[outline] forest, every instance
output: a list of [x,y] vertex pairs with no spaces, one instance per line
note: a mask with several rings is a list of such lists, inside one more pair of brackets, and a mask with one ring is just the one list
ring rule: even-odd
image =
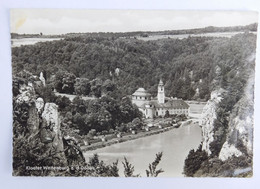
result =
[[[59,92],[64,92],[72,94],[78,91],[77,87],[83,82],[92,84],[92,92],[100,96],[100,88],[103,83],[115,85],[121,98],[126,95],[130,95],[139,87],[143,87],[156,96],[158,82],[161,77],[165,84],[166,96],[178,97],[183,99],[208,100],[210,93],[215,86],[211,84],[216,76],[217,69],[220,68],[221,72],[228,72],[235,66],[242,64],[241,52],[245,49],[252,50],[252,45],[251,41],[254,40],[254,34],[246,33],[230,38],[190,37],[186,39],[165,39],[153,41],[144,41],[136,39],[109,38],[101,37],[70,37],[63,40],[41,43],[31,46],[16,47],[12,49],[12,55],[13,71],[14,75],[22,70],[26,70],[36,75],[41,72],[45,73],[46,80],[52,82],[54,76],[61,81],[60,75],[64,77],[64,84],[70,86],[62,90],[61,82],[56,88]],[[221,79],[225,79],[225,73],[219,73]],[[240,42],[245,38],[245,43]],[[78,82],[76,82],[76,78],[80,78]],[[88,88],[85,94],[88,95]],[[96,83],[95,88],[92,83]],[[200,93],[195,93],[197,89]]]

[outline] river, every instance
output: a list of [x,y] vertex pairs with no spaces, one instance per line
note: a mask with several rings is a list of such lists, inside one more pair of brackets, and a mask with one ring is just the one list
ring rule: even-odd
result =
[[20,38],[18,39],[11,39],[11,47],[20,47],[22,45],[33,45],[39,42],[42,42],[51,41],[63,39],[64,38]]
[[104,161],[105,163],[110,164],[118,159],[119,161],[118,165],[119,171],[119,176],[124,176],[123,172],[123,168],[122,161],[125,156],[129,161],[135,168],[135,174],[139,174],[142,176],[147,176],[145,171],[148,167],[149,163],[152,163],[155,158],[155,154],[161,151],[163,152],[162,159],[157,168],[161,168],[165,171],[158,176],[160,177],[183,177],[183,171],[184,161],[188,154],[191,149],[197,149],[201,141],[201,128],[197,125],[192,123],[191,125],[185,126],[162,133],[146,137],[109,146],[92,151],[86,151],[84,155],[87,161],[95,153],[99,154],[100,160]]
[[[221,37],[230,38],[234,36],[235,35],[245,33],[243,32],[215,32],[211,33],[207,33],[193,34],[188,34],[170,35],[152,35],[148,37],[141,37],[139,36],[136,38],[142,40],[147,41],[152,40],[165,39],[169,38],[178,39],[184,39],[190,37]],[[257,34],[257,32],[248,32],[250,33]]]
[[[218,32],[214,33],[210,33],[194,34],[189,34],[171,35],[152,35],[148,37],[139,37],[138,35],[137,39],[144,40],[144,41],[162,39],[171,38],[175,38],[182,39],[190,37],[200,37],[198,36],[205,37],[225,37],[229,38],[235,35],[244,32]],[[57,40],[64,39],[62,38],[21,38],[17,39],[11,39],[11,47],[19,47],[22,45],[33,45],[37,43],[38,42],[43,42]],[[258,34],[255,32],[249,32],[251,33]]]

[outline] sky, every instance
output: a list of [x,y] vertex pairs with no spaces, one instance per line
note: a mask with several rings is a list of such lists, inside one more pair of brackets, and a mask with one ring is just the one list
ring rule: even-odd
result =
[[154,31],[171,30],[184,29],[199,28],[209,26],[228,26],[245,25],[257,22],[258,16],[256,12],[240,11],[184,11],[162,10],[95,10],[73,9],[11,9],[10,15],[11,33],[17,33],[38,34],[41,32],[44,34],[62,34],[76,32],[117,32],[140,31]]

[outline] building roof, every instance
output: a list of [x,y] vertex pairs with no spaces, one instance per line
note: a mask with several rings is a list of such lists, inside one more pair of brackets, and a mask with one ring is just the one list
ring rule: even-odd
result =
[[160,79],[159,84],[159,85],[163,85],[163,83],[162,79]]
[[156,100],[152,100],[148,102],[143,104],[143,105],[140,107],[145,108],[145,105],[149,104],[150,105],[154,105],[155,108],[159,108],[174,109],[188,109],[189,107],[189,106],[184,100],[180,99],[169,99],[166,103],[162,104],[158,103],[158,101]]
[[151,96],[151,94],[147,92],[144,88],[139,88],[131,95],[136,96]]
[[184,100],[180,99],[170,99],[164,104],[163,104],[165,108],[169,107],[169,108],[173,107],[179,109],[185,109],[189,108],[189,106]]

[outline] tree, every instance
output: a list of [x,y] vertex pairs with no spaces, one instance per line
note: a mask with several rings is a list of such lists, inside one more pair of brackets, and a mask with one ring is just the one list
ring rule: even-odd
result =
[[87,106],[87,102],[80,97],[78,96],[77,96],[73,99],[72,103],[73,107],[72,106],[71,111],[73,111],[78,112],[82,114],[86,113]]
[[166,110],[164,118],[165,117],[166,118],[170,117],[170,115],[168,110]]
[[124,158],[124,162],[122,162],[122,163],[124,167],[124,173],[125,177],[139,177],[140,175],[139,174],[135,175],[134,174],[134,166],[131,164],[129,162],[126,158],[125,156]]
[[121,102],[120,106],[120,110],[121,112],[119,116],[120,116],[120,121],[126,123],[131,122],[134,118],[138,117],[141,118],[142,116],[142,114],[135,105],[133,105],[131,101],[128,97],[124,97]]
[[192,150],[189,153],[186,159],[185,158],[184,170],[184,174],[189,177],[193,177],[194,174],[199,170],[201,166],[204,161],[208,160],[208,156],[206,152],[203,150],[202,149],[202,145],[200,145],[198,149],[196,151]]
[[69,110],[69,105],[70,107],[71,101],[65,96],[58,96],[55,101],[55,102],[58,106],[59,107],[59,111],[61,111],[65,112]]
[[105,93],[105,94],[109,92],[113,92],[115,90],[116,86],[115,85],[111,80],[108,79],[103,83],[102,88],[103,93]]
[[77,112],[74,116],[73,114],[73,122],[76,127],[76,128],[80,130],[80,134],[87,134],[90,129],[86,123],[85,124],[86,115],[81,115],[81,114]]
[[76,78],[76,81],[74,86],[75,90],[75,93],[79,95],[89,95],[89,94],[91,91],[91,86],[89,80],[86,78]]
[[64,71],[60,71],[56,74],[55,79],[55,88],[58,92],[72,94],[74,93],[74,85],[76,77],[74,74]]
[[91,87],[92,94],[96,97],[101,97],[102,88],[100,87],[103,87],[99,84],[92,86]]
[[160,173],[165,172],[161,169],[157,170],[157,167],[159,163],[161,160],[163,154],[164,153],[160,152],[156,154],[156,157],[154,161],[150,164],[149,165],[149,170],[146,170],[147,177],[157,177]]
[[142,125],[143,125],[143,123],[139,117],[137,117],[133,119],[132,123],[135,129],[141,129]]
[[118,166],[117,168],[118,162],[118,161],[112,163],[112,165],[107,165],[102,161],[99,160],[99,156],[96,154],[94,154],[93,157],[90,158],[89,161],[88,165],[92,168],[93,168],[92,172],[94,172],[94,176],[102,176],[119,177],[118,170]]

